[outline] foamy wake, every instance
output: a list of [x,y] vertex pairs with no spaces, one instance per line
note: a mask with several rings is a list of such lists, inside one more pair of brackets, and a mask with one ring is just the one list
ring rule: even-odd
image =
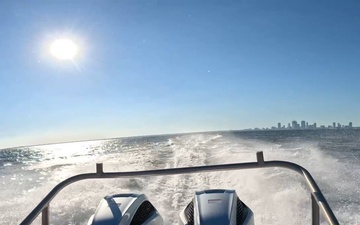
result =
[[[284,172],[279,170],[266,170],[262,171],[252,170],[246,171],[215,172],[190,175],[180,175],[169,178],[160,178],[157,182],[150,186],[150,192],[149,196],[154,195],[158,209],[166,213],[164,215],[169,224],[178,224],[178,213],[191,199],[195,191],[204,189],[215,188],[220,188],[235,189],[240,197],[248,206],[254,210],[256,224],[304,224],[309,221],[310,216],[308,208],[309,204],[309,198],[306,194],[306,189],[298,180],[293,178],[290,180],[293,185],[286,185],[286,182],[277,183],[276,180],[280,180],[284,176]],[[254,146],[249,142],[231,140],[217,136],[215,139],[213,135],[200,135],[183,136],[176,138],[173,142],[172,149],[174,153],[173,158],[169,160],[168,167],[190,166],[212,164],[251,161],[255,159]],[[264,144],[258,144],[257,150],[261,147],[269,148],[269,146]],[[153,186],[158,187],[153,190]]]

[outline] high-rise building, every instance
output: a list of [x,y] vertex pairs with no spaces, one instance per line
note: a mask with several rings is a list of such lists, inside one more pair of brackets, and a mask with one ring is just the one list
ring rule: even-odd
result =
[[308,122],[306,122],[306,128],[310,127],[309,126]]
[[336,124],[337,123],[333,122],[333,127],[336,128]]
[[317,124],[315,122],[314,124],[314,128],[317,128]]
[[339,122],[337,125],[338,128],[341,128],[341,124]]
[[352,122],[349,122],[349,128],[352,128]]
[[297,121],[292,121],[292,127],[293,129],[297,129],[298,127]]
[[278,129],[281,129],[281,123],[278,123]]
[[301,121],[301,129],[305,129],[306,128],[305,125],[305,121]]

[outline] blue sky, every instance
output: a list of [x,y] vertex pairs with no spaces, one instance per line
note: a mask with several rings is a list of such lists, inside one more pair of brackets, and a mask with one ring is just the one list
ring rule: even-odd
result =
[[[352,121],[356,126],[360,126],[360,61],[360,1],[297,1],[293,0],[215,1],[79,1],[8,1],[2,0],[0,7],[0,147],[97,138],[197,131],[239,129],[270,126],[302,119],[320,124],[329,124],[336,121],[344,124]],[[49,54],[49,44],[59,38],[71,38],[79,47],[79,53],[73,62],[57,60]]]

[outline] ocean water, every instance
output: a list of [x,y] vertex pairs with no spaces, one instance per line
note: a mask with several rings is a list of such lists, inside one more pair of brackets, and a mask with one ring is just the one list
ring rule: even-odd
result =
[[[66,178],[81,173],[95,171],[95,163],[104,162],[104,171],[126,171],[216,164],[255,161],[255,152],[264,151],[265,160],[285,160],[295,162],[307,168],[316,180],[341,224],[360,224],[360,130],[300,130],[298,131],[235,131],[125,138],[6,149],[0,150],[0,224],[18,224],[55,185]],[[240,197],[254,212],[256,225],[295,224],[302,225],[311,223],[310,196],[307,187],[300,176],[294,172],[278,168],[217,172],[174,176],[80,181],[65,188],[51,203],[51,223],[56,225],[69,224],[86,224],[88,219],[94,212],[101,198],[109,194],[134,192],[145,193],[163,216],[167,224],[178,224],[178,214],[191,199],[196,190],[215,188],[235,189]],[[33,224],[40,224],[38,219]]]

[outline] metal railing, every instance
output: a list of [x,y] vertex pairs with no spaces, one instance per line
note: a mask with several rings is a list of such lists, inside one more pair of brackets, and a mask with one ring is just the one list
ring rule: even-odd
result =
[[103,163],[96,164],[96,173],[90,173],[80,174],[69,178],[56,185],[19,225],[30,225],[37,217],[42,212],[42,225],[49,225],[49,206],[54,197],[64,188],[69,185],[80,180],[93,179],[122,178],[152,176],[170,175],[196,173],[210,171],[223,171],[230,170],[253,169],[260,168],[279,167],[289,169],[298,172],[305,180],[310,189],[311,195],[312,221],[312,225],[320,225],[320,209],[326,221],[331,225],[339,225],[339,223],[333,212],[319,188],[312,176],[306,169],[294,163],[283,161],[264,161],[263,152],[257,152],[257,162],[238,163],[189,167],[162,169],[141,171],[119,172],[103,172]]

